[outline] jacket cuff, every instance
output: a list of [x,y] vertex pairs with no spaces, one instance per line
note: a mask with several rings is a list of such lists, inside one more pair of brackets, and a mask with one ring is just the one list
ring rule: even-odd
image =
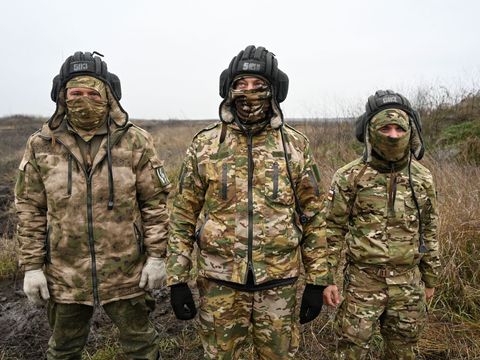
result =
[[422,280],[425,284],[425,287],[428,288],[434,288],[438,286],[438,277],[433,275],[428,275],[422,274]]
[[43,263],[29,263],[31,264],[27,264],[23,265],[24,271],[27,271],[41,269],[43,268]]

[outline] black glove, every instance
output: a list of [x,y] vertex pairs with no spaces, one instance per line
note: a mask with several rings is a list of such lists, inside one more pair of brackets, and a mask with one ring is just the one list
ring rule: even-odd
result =
[[197,312],[195,304],[193,298],[192,293],[190,289],[186,283],[181,283],[170,286],[171,294],[171,305],[174,311],[176,317],[181,320],[189,320],[194,318]]
[[305,288],[303,293],[300,311],[300,324],[304,324],[309,322],[315,319],[320,313],[323,303],[323,292],[326,286],[307,284]]

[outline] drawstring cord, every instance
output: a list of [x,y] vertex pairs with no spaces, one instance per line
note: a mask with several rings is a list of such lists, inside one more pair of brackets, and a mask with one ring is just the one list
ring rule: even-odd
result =
[[109,193],[108,210],[112,210],[114,205],[114,191],[113,174],[112,167],[111,148],[110,144],[111,138],[110,126],[111,122],[109,117],[107,121],[107,153],[108,169],[108,173]]
[[409,184],[412,191],[412,198],[416,207],[418,215],[419,225],[419,247],[418,249],[419,253],[423,254],[428,252],[428,248],[426,246],[423,234],[424,234],[424,230],[423,225],[420,209],[414,188],[413,183],[411,171],[412,153],[410,153],[408,165]]

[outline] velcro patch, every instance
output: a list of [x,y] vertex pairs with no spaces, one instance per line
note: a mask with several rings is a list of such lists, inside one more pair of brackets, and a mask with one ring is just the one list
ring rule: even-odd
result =
[[329,189],[327,196],[327,198],[329,201],[333,201],[335,194],[335,190],[333,189]]
[[154,169],[160,182],[162,186],[166,186],[170,184],[170,182],[163,167],[158,167]]

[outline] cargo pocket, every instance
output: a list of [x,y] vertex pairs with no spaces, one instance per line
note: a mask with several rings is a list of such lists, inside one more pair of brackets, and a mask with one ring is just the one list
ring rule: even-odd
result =
[[144,240],[143,231],[141,231],[139,226],[135,223],[133,224],[135,237],[136,241],[137,251],[139,257],[143,255],[145,251],[144,246]]
[[72,193],[72,176],[73,158],[72,156],[69,152],[68,157],[68,161],[67,180],[67,196],[70,197]]
[[201,249],[202,248],[201,243],[202,238],[205,226],[208,221],[209,214],[206,211],[204,218],[204,219],[199,228],[196,230],[195,235],[195,239],[199,248]]

